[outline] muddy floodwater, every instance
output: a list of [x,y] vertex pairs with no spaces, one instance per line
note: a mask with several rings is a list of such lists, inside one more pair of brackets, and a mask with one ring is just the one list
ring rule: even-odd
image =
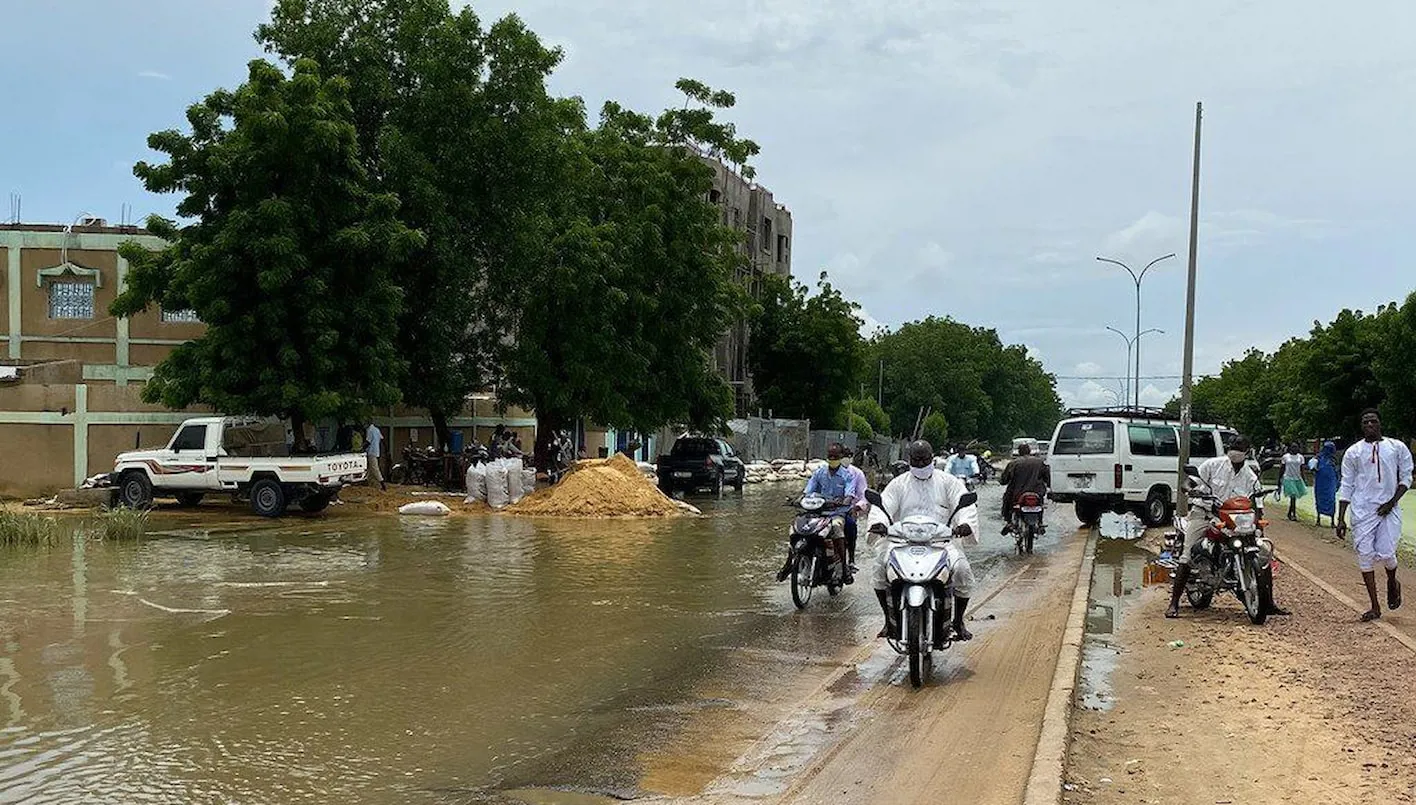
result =
[[[702,502],[705,518],[658,521],[552,521],[493,516],[433,520],[340,516],[261,521],[230,511],[156,515],[151,536],[139,544],[82,543],[49,550],[0,549],[0,803],[595,802],[653,792],[645,782],[654,753],[701,713],[734,708],[744,691],[774,685],[772,656],[825,655],[874,631],[878,613],[867,586],[858,585],[831,599],[821,590],[806,614],[795,613],[785,588],[771,578],[783,558],[787,486]],[[969,551],[984,578],[1003,572],[1010,544],[996,535],[997,486],[984,488],[985,547]],[[1051,532],[1038,547],[1041,555],[1058,538]]]

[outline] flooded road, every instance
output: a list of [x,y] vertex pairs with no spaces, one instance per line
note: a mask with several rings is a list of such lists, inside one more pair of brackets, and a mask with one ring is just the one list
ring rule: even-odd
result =
[[[857,643],[877,628],[878,611],[868,588],[859,584],[798,614],[773,576],[783,557],[787,486],[704,502],[705,518],[664,521],[556,521],[493,517],[415,521],[384,517],[291,518],[279,523],[163,514],[153,524],[164,532],[136,545],[79,543],[72,549],[0,552],[0,802],[587,802],[673,789],[654,753],[679,741],[684,725],[773,686],[777,657],[806,664]],[[984,584],[1006,570],[1013,543],[997,536],[997,486],[983,489],[984,545],[969,551]],[[1066,527],[1054,527],[1038,547],[1044,556]],[[681,777],[688,748],[668,763]],[[719,770],[706,763],[693,773],[705,779]]]

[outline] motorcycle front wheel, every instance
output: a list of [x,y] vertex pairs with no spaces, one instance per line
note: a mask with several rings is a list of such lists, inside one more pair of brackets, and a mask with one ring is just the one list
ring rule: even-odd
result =
[[1244,589],[1242,600],[1246,613],[1253,625],[1263,625],[1266,621],[1268,613],[1267,599],[1271,598],[1271,591],[1266,596],[1261,579],[1261,575],[1258,569],[1259,558],[1255,555],[1246,557],[1240,561]]
[[924,646],[923,611],[918,607],[910,607],[905,611],[906,623],[906,635],[910,681],[913,687],[917,689],[922,686],[927,650]]
[[798,554],[794,564],[790,582],[792,600],[798,609],[804,609],[811,599],[817,563],[817,557],[815,553]]

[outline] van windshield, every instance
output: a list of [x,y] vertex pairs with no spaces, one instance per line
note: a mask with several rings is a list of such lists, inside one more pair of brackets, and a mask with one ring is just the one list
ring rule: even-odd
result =
[[1060,428],[1050,451],[1052,455],[1075,455],[1110,454],[1115,450],[1113,422],[1103,421],[1076,421],[1064,423]]

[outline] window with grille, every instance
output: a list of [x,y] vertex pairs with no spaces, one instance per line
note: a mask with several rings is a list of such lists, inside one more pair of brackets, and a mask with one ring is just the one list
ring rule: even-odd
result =
[[54,281],[49,284],[49,318],[54,319],[94,319],[95,301],[95,286],[90,282],[67,281]]
[[189,309],[177,310],[173,310],[161,309],[161,321],[171,323],[200,323],[200,320],[194,310]]

